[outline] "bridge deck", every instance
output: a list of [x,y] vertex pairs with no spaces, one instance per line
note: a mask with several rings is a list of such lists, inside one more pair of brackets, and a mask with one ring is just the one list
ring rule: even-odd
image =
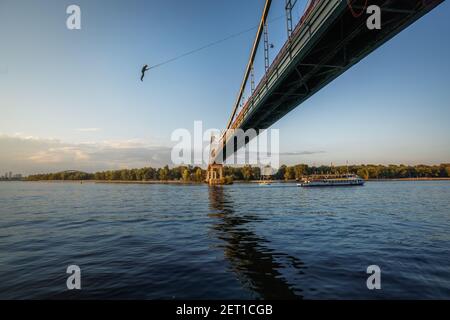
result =
[[[340,75],[383,44],[442,2],[444,0],[369,0],[369,4],[375,4],[381,7],[382,13],[382,23],[381,30],[369,30],[366,25],[368,15],[364,14],[358,17],[354,16],[348,6],[346,0],[315,0],[296,27],[288,40],[272,63],[267,73],[262,79],[231,125],[231,129],[266,129]],[[219,149],[215,153],[214,162],[222,162],[225,148],[231,148],[235,151],[243,145],[234,145],[234,140],[232,136],[223,136]],[[362,7],[354,10],[362,11]]]

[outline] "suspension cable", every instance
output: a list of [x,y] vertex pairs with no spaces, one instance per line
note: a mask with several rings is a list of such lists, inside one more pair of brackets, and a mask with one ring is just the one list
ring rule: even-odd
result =
[[[230,35],[221,39],[211,42],[207,44],[174,57],[156,64],[149,67],[149,69],[153,69],[164,65],[175,61],[185,57],[206,49],[212,47],[229,40],[254,30],[258,28],[258,26],[254,26],[254,27],[249,28],[236,33]],[[285,15],[280,15],[270,20],[269,22],[273,22],[282,18]]]

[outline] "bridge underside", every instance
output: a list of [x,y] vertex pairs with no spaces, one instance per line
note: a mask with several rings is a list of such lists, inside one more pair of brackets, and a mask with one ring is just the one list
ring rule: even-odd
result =
[[[241,112],[241,118],[237,118],[234,128],[246,129],[266,129],[351,67],[442,2],[444,0],[378,0],[368,1],[370,5],[375,4],[381,8],[381,30],[368,30],[366,22],[369,15],[363,13],[358,18],[354,16],[347,5],[347,0],[323,2],[323,9],[318,5],[310,20],[297,31],[297,39],[291,39],[291,44],[287,43],[287,50],[278,54],[285,55],[274,60],[281,66],[271,66],[272,72],[258,86],[254,94],[249,101],[249,107]],[[230,138],[222,140],[222,147],[217,150],[215,161],[221,162],[224,158],[225,150],[229,148],[235,151],[243,145],[235,145],[235,139]],[[326,5],[330,6],[334,2],[334,7],[329,10],[324,20],[314,29],[314,13],[316,20],[320,19],[320,14],[325,14]],[[301,49],[294,53],[295,41],[303,41]],[[364,1],[354,1],[354,10],[360,12],[364,8],[356,6],[358,2],[362,4]],[[306,36],[308,40],[300,40]]]
[[369,30],[366,25],[367,15],[363,14],[358,18],[353,17],[350,11],[346,10],[336,19],[327,28],[309,51],[292,64],[284,78],[275,85],[265,101],[255,111],[253,115],[248,117],[241,127],[245,130],[249,128],[262,129],[270,126],[286,114],[377,48],[415,21],[431,9],[422,6],[423,0],[410,0],[398,1],[393,0],[389,1],[372,1],[371,4],[378,4],[382,9],[382,30]]

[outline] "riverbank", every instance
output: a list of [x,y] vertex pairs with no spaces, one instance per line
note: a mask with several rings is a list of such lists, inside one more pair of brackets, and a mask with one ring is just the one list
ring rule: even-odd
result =
[[156,184],[191,185],[197,185],[205,183],[203,182],[188,181],[174,180],[169,180],[165,181],[161,180],[147,180],[139,181],[117,180],[109,180],[111,181],[105,180],[29,180],[31,181],[26,180],[22,180],[22,182],[31,182],[40,183],[44,182],[53,183],[65,183],[88,184]]
[[401,178],[383,179],[369,179],[365,181],[377,181],[381,182],[388,181],[449,181],[450,179],[450,177],[442,177],[432,178],[428,178],[424,177],[426,178]]
[[[176,180],[144,180],[140,181],[118,180],[34,180],[30,181],[26,180],[21,180],[24,182],[39,182],[62,183],[75,183],[80,184],[87,183],[110,184],[159,184],[182,185],[200,185],[205,183],[203,182],[190,181]],[[369,179],[365,181],[372,182],[378,182],[401,181],[450,181],[450,178],[395,178],[391,179]],[[260,183],[260,180],[252,180],[248,181],[244,180],[236,180],[232,183],[247,184],[251,184]],[[297,183],[300,181],[294,180],[272,180],[269,182],[276,183]]]

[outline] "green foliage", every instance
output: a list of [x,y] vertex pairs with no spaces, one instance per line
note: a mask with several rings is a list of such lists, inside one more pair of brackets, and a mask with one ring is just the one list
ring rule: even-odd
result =
[[357,175],[364,179],[369,179],[369,173],[367,169],[365,168],[361,168],[357,170]]
[[294,166],[295,179],[298,180],[302,178],[303,176],[307,174],[308,170],[308,166],[303,164],[299,165]]
[[261,168],[257,167],[252,167],[252,176],[254,180],[258,180],[261,179]]
[[253,174],[252,167],[249,165],[245,165],[245,166],[241,168],[242,174],[243,179],[247,181],[251,180],[253,176]]
[[291,180],[295,178],[295,172],[294,167],[287,167],[284,174],[284,179],[287,180]]
[[161,168],[158,170],[158,174],[159,180],[160,180],[164,181],[169,180],[170,176],[170,171],[167,165],[163,168]]
[[67,180],[69,181],[90,180],[95,178],[95,174],[88,173],[77,171],[66,171],[64,172],[56,173],[40,174],[28,176],[27,179],[28,181],[49,180]]
[[285,165],[281,165],[283,166],[280,166],[279,170],[276,172],[275,177],[276,180],[280,180],[285,179],[285,174],[287,166]]
[[203,171],[201,168],[197,167],[197,170],[196,168],[194,178],[196,182],[202,182],[204,180],[204,176]]
[[190,179],[190,175],[191,175],[189,170],[187,168],[185,169],[184,170],[182,174],[182,177],[183,181],[189,181]]
[[[310,167],[304,164],[289,166],[282,165],[272,178],[278,180],[285,180],[300,179],[304,176],[315,174],[352,173],[357,174],[365,179],[383,179],[406,178],[446,178],[450,177],[450,163],[444,163],[444,164],[432,166],[424,165],[409,166],[403,165],[375,165],[371,164],[365,165],[339,166],[328,166]],[[111,181],[158,181],[179,180],[200,182],[204,181],[206,175],[205,171],[199,167],[185,166],[176,167],[171,169],[167,166],[157,169],[156,168],[148,167],[137,169],[128,169],[114,170],[92,173],[88,173],[77,171],[67,171],[56,173],[38,174],[27,176],[27,181],[54,180],[66,180],[71,181],[88,180]],[[232,181],[241,180],[259,180],[261,177],[261,171],[259,167],[253,167],[248,165],[241,167],[224,167],[224,176]]]
[[231,176],[225,176],[225,184],[232,184],[233,182],[233,177]]

